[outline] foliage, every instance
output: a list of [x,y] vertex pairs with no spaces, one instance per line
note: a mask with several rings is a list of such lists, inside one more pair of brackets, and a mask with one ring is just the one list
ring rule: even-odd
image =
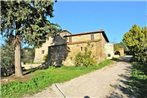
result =
[[44,59],[44,62],[47,62],[48,60],[48,54],[46,54],[43,59]]
[[14,46],[6,42],[6,43],[1,46],[1,57],[2,57],[0,61],[0,63],[2,67],[7,67],[15,65],[14,64]]
[[116,51],[120,49],[121,48],[122,48],[126,51],[128,51],[127,47],[125,46],[123,42],[118,43],[114,44],[114,51]]
[[7,41],[6,42],[6,43],[1,46],[1,58],[0,62],[1,66],[1,75],[4,76],[8,76],[12,74],[13,74],[14,70],[13,72],[14,62],[14,46]]
[[133,56],[134,60],[138,61],[147,62],[147,27],[145,27],[141,29],[138,25],[133,25],[131,29],[124,35],[123,40],[123,41],[129,49],[130,52]]
[[132,63],[133,66],[131,67],[133,67],[131,75],[131,78],[129,79],[131,79],[129,84],[132,92],[132,94],[136,94],[134,96],[137,98],[145,98],[146,95],[147,97],[147,92],[146,94],[147,90],[147,69],[146,65],[147,65],[146,63],[141,63],[136,62]]
[[53,13],[52,15],[53,9],[53,2],[50,0],[33,0],[23,1],[18,0],[14,1],[1,1],[1,32],[2,30],[1,34],[5,37],[13,37],[16,43],[16,38],[18,35],[20,36],[22,41],[30,45],[39,46],[48,38],[48,36],[55,33],[58,27],[57,24],[54,24],[48,21],[47,18],[48,17],[53,17]]
[[49,19],[49,18],[53,17],[53,8],[54,2],[51,0],[21,0],[23,1],[19,0],[8,0],[6,1],[1,1],[1,23],[0,27],[1,31],[1,35],[4,37],[11,39],[11,40],[15,46],[15,75],[18,77],[22,76],[21,65],[21,60],[20,53],[21,55],[20,48],[22,43],[23,43],[36,47],[38,47],[42,45],[42,43],[44,43],[48,37],[52,35],[53,37],[59,30],[60,32],[59,26],[56,24],[51,23],[47,18]]
[[2,84],[2,90],[1,88],[2,94],[2,98],[16,98],[20,97],[25,94],[32,94],[37,92],[40,91],[48,86],[52,85],[54,83],[59,83],[70,80],[71,79],[87,73],[98,69],[108,65],[113,62],[109,60],[108,60],[103,62],[99,65],[95,66],[89,66],[87,67],[83,66],[75,67],[73,66],[69,67],[63,66],[59,68],[51,67],[45,70],[38,70],[33,73],[31,73],[32,79],[25,82],[14,81],[7,84]]
[[80,51],[75,57],[75,65],[78,66],[87,66],[85,67],[89,66],[92,66],[96,64],[96,61],[92,58],[91,57],[91,51],[85,50],[85,52],[81,53]]
[[25,63],[33,63],[34,58],[35,54],[35,49],[33,48],[23,48],[22,51],[22,62]]

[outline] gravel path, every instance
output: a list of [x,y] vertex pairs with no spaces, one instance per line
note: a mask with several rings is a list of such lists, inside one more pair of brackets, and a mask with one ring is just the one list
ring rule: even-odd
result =
[[54,98],[52,97],[61,98],[128,98],[128,96],[127,95],[123,93],[122,89],[119,87],[125,87],[125,86],[122,81],[127,81],[126,77],[128,77],[130,73],[131,64],[124,62],[118,62],[112,65],[90,73],[79,77],[71,80],[67,82],[58,84],[55,84],[48,88],[30,97],[31,96],[27,96],[23,98]]

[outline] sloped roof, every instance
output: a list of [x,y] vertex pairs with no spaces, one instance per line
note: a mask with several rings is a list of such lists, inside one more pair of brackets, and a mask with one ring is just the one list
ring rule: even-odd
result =
[[64,32],[68,32],[69,34],[73,34],[67,30],[62,30],[61,33]]
[[66,35],[63,37],[69,37],[82,35],[93,34],[98,33],[102,33],[106,41],[109,42],[109,41],[104,31],[103,30],[99,30],[99,31],[88,32],[76,34]]

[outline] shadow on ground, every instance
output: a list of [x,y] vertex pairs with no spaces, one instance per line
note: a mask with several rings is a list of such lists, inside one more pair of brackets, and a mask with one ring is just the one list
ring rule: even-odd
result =
[[132,56],[124,56],[117,58],[113,58],[112,60],[120,62],[119,61],[129,62],[132,62]]
[[124,98],[121,94],[116,91],[118,90],[123,94],[127,96],[129,98],[147,98],[147,66],[146,66],[147,64],[143,63],[133,63],[129,61],[129,60],[125,58],[126,59],[122,58],[124,59],[116,59],[114,60],[119,62],[120,61],[130,62],[132,65],[132,66],[125,69],[127,73],[130,72],[130,75],[126,74],[125,75],[123,74],[119,75],[120,78],[121,76],[120,80],[117,80],[121,83],[114,85],[109,85],[115,89],[110,95],[106,96],[106,98]]
[[[112,93],[109,93],[111,94],[105,97],[107,98],[124,98],[123,94],[124,95],[125,95],[129,98],[135,98],[133,95],[131,90],[129,86],[130,82],[130,75],[126,74],[127,75],[121,74],[118,76],[121,77],[118,81],[119,81],[119,84],[111,85],[109,85],[115,89]],[[127,74],[128,73],[130,72],[132,68],[130,67],[128,67],[125,69]],[[121,93],[118,93],[119,90]]]

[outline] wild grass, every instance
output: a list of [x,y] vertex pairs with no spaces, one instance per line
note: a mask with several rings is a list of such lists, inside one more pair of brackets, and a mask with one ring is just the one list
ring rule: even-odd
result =
[[131,88],[130,88],[132,92],[133,95],[137,98],[147,98],[147,63],[143,63],[136,62],[132,63],[132,69],[133,67],[130,80],[130,84],[129,82]]
[[59,68],[51,67],[47,68],[49,69],[42,70],[38,70],[30,74],[33,74],[31,75],[31,79],[25,82],[15,81],[11,82],[7,84],[2,84],[1,87],[2,98],[17,98],[23,96],[25,94],[33,94],[42,90],[47,87],[52,85],[54,83],[60,83],[66,81],[67,81],[74,78],[79,76],[90,72],[98,69],[108,65],[112,63],[112,61],[111,60],[107,60],[95,66],[91,66],[87,67],[83,66],[79,67],[73,67],[75,66],[69,67],[63,66]]

